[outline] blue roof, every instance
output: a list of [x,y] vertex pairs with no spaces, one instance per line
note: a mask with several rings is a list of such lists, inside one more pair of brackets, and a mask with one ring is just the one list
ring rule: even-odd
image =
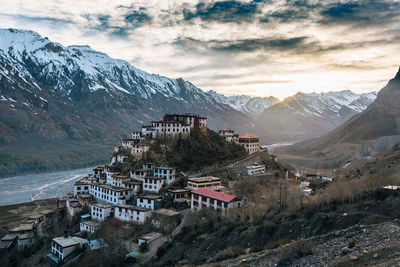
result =
[[86,214],[81,216],[82,219],[86,219],[91,217],[90,214]]

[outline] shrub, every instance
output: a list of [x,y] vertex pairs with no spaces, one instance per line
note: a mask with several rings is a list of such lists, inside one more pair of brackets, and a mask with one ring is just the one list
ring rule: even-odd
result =
[[348,248],[353,248],[356,244],[356,243],[355,239],[351,239],[348,243]]
[[272,241],[268,242],[264,247],[264,249],[274,249],[286,244],[287,244],[290,242],[286,239],[280,239],[282,240]]
[[145,241],[145,243],[142,243],[139,248],[140,248],[141,253],[142,252],[144,252],[148,251],[148,245]]
[[218,252],[215,256],[215,260],[218,261],[222,261],[226,259],[235,258],[242,254],[244,254],[244,250],[240,248],[238,249],[227,248],[227,249],[222,250]]
[[157,250],[156,254],[159,259],[161,257],[165,254],[166,250],[164,247],[165,246],[160,246]]
[[300,240],[292,243],[281,249],[281,251],[278,263],[281,264],[288,262],[290,262],[298,258],[300,258],[306,255],[312,254],[313,250],[313,245],[312,241],[308,240]]

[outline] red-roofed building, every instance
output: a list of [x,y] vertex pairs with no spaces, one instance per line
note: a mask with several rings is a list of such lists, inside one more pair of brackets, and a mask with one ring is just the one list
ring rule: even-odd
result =
[[236,208],[242,206],[242,200],[236,196],[216,191],[206,188],[202,188],[192,191],[191,198],[191,210],[199,210],[203,208],[214,208],[214,210],[223,212],[232,208]]
[[260,150],[259,141],[259,137],[248,134],[244,135],[239,137],[239,144],[244,147],[246,151],[250,154],[252,154],[259,151]]

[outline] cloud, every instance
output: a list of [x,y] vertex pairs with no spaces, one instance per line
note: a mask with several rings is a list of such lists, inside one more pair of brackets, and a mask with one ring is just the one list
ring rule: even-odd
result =
[[398,11],[400,7],[400,3],[395,1],[379,0],[381,1],[369,0],[360,1],[338,2],[327,5],[320,13],[322,17],[318,22],[326,25],[345,24],[360,27],[378,26],[392,23],[395,18],[399,18],[400,14]]
[[74,24],[77,23],[73,21],[73,20],[65,18],[61,18],[46,16],[34,16],[18,14],[14,14],[0,13],[0,16],[4,16],[12,18],[17,20],[24,21],[30,23],[37,23],[39,22],[52,23],[70,24]]
[[20,0],[19,4],[11,3],[3,7],[0,14],[0,22],[3,27],[30,29],[65,45],[86,44],[113,57],[128,60],[136,67],[152,73],[157,73],[169,77],[183,77],[207,90],[214,89],[232,94],[250,89],[261,94],[267,89],[279,96],[300,90],[332,90],[346,88],[355,90],[376,89],[376,84],[371,88],[367,83],[375,76],[383,80],[392,76],[391,68],[398,63],[400,47],[400,22],[399,1],[379,0],[330,0],[326,1],[308,0],[139,0],[132,1],[120,0],[98,0],[95,5],[91,0],[80,0],[79,5],[74,4],[72,0],[59,1],[49,0]]
[[103,13],[99,14],[84,14],[82,17],[86,19],[89,24],[90,29],[94,30],[108,33],[112,36],[127,37],[136,29],[144,25],[148,25],[152,23],[152,17],[146,13],[147,11],[146,7],[124,6],[120,5],[115,9],[118,11],[116,15],[113,16],[110,14]]
[[248,3],[232,0],[230,1],[218,1],[210,3],[204,2],[200,2],[195,6],[194,11],[188,8],[184,8],[183,11],[184,18],[187,22],[197,18],[205,22],[214,21],[224,23],[235,23],[239,24],[252,21],[257,13],[260,13],[257,1]]

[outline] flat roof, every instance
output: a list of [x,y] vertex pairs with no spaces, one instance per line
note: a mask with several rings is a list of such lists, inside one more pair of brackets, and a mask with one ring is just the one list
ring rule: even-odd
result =
[[162,208],[163,209],[155,210],[154,209],[153,213],[161,214],[167,216],[173,216],[180,215],[180,213],[176,211],[168,209]]
[[246,135],[240,136],[238,137],[241,139],[259,139],[259,137],[253,135],[247,134]]
[[17,227],[12,228],[10,231],[11,232],[29,231],[33,230],[33,225],[31,224],[24,224],[26,225],[21,225]]
[[160,237],[161,236],[163,235],[160,233],[155,232],[151,232],[149,233],[148,233],[138,238],[140,239],[150,241],[154,240]]
[[137,198],[150,199],[161,199],[162,197],[158,195],[150,194],[148,195],[137,196]]
[[199,183],[204,182],[208,182],[221,181],[221,179],[217,177],[209,176],[205,176],[207,177],[190,178],[187,180],[190,182],[195,182]]
[[121,179],[131,179],[131,178],[125,175],[112,175],[112,178],[120,180]]
[[192,193],[197,194],[215,199],[225,202],[230,202],[236,199],[237,197],[232,195],[220,192],[205,188],[202,188],[192,191]]
[[87,184],[88,177],[84,177],[80,179],[73,184],[75,185]]
[[182,188],[179,188],[175,189],[168,189],[169,192],[175,193],[190,192],[190,190],[188,189]]
[[133,169],[135,170],[131,170],[131,172],[139,172],[137,171],[144,172],[151,172],[151,170],[149,169]]
[[166,179],[164,177],[160,177],[150,176],[146,176],[142,179],[156,180],[161,180]]
[[107,204],[101,203],[93,203],[92,206],[94,206],[102,208],[112,208],[112,206]]
[[67,247],[77,245],[83,243],[88,243],[88,240],[86,239],[81,238],[77,237],[67,237],[61,236],[63,237],[59,237],[53,238],[53,241],[60,245],[62,247]]
[[29,233],[20,234],[18,237],[19,240],[30,239],[34,238],[33,232],[27,232]]
[[99,227],[100,225],[100,223],[90,220],[86,220],[88,221],[83,221],[80,223],[84,224],[94,227]]
[[175,169],[175,168],[167,166],[157,166],[159,167],[154,167],[154,169]]
[[114,187],[110,185],[104,184],[95,183],[97,184],[92,184],[92,186],[96,186],[111,190],[112,191],[128,191],[133,190],[128,188]]
[[17,236],[18,235],[13,233],[9,233],[5,235],[1,240],[2,241],[9,241],[14,240]]
[[151,209],[140,207],[135,206],[131,205],[127,205],[121,204],[120,205],[116,205],[116,207],[123,208],[131,210],[133,210],[141,212],[151,211]]

